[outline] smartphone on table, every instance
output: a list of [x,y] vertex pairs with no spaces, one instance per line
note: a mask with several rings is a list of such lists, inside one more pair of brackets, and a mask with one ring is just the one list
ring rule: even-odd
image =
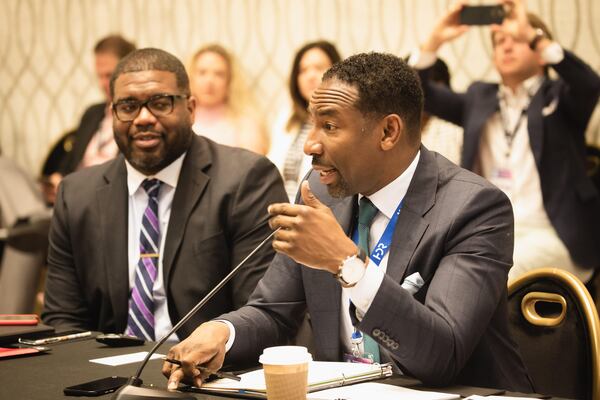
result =
[[39,321],[38,315],[34,314],[0,314],[0,325],[37,325]]
[[460,12],[460,24],[467,25],[480,25],[501,24],[506,14],[504,8],[500,3],[496,5],[464,6]]
[[112,376],[103,378],[72,386],[67,387],[63,389],[64,394],[70,396],[99,396],[104,394],[111,393],[115,391],[127,383],[128,379],[125,377]]

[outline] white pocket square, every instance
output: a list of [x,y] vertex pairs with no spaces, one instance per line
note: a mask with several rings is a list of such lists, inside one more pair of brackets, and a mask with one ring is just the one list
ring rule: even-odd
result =
[[401,285],[401,287],[408,291],[409,293],[414,295],[424,284],[425,283],[421,276],[419,272],[415,272],[407,277],[405,279]]
[[549,105],[548,105],[542,109],[542,114],[543,116],[547,116],[551,114],[556,110],[558,103],[558,98],[554,98]]

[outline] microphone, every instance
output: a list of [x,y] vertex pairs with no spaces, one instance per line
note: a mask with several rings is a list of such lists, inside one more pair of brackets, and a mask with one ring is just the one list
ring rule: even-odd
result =
[[197,312],[218,292],[259,249],[272,238],[277,231],[282,228],[277,228],[260,243],[225,277],[205,296],[165,335],[160,339],[148,353],[134,376],[131,377],[126,384],[113,395],[112,400],[134,400],[145,399],[149,400],[158,399],[176,399],[197,400],[193,396],[181,392],[152,387],[141,387],[143,381],[139,378],[143,370],[150,358],[166,340],[193,316]]

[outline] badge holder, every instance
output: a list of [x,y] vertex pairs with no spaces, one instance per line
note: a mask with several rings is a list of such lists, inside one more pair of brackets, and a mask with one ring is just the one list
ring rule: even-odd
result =
[[344,361],[347,362],[355,363],[374,364],[374,359],[373,354],[365,352],[361,352],[361,345],[364,341],[364,337],[362,333],[355,329],[351,336],[352,352],[351,354],[347,353],[344,354]]

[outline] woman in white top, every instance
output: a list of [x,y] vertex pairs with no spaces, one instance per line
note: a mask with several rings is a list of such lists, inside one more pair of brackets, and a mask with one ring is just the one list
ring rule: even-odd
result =
[[195,133],[209,138],[219,143],[237,147],[242,147],[261,154],[266,154],[269,147],[268,136],[256,112],[250,108],[252,104],[249,93],[243,82],[242,76],[231,54],[221,46],[216,44],[212,44],[200,48],[193,56],[188,67],[192,94],[197,98],[197,104],[193,129]]
[[303,154],[303,146],[310,127],[307,109],[309,100],[314,90],[319,86],[324,72],[341,59],[338,51],[332,43],[325,41],[316,41],[304,45],[295,55],[289,80],[289,89],[292,102],[292,109],[283,111],[275,121],[271,135],[271,146],[268,156],[281,172],[290,201],[294,201],[298,187],[303,178],[311,167],[311,158]]

